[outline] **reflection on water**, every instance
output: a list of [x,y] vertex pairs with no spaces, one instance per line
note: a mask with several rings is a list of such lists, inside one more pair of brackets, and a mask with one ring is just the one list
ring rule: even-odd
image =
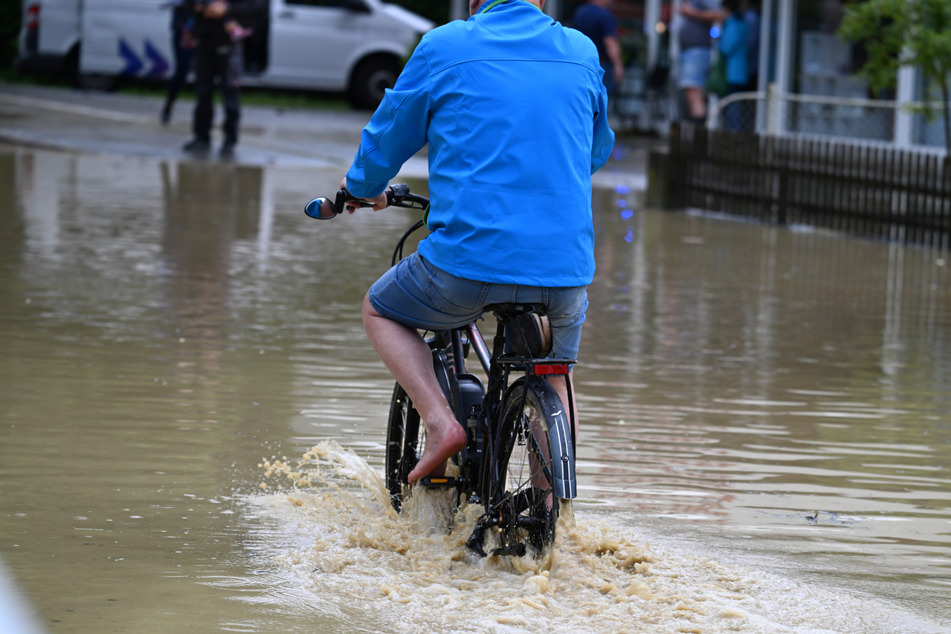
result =
[[[412,212],[362,213],[319,224],[303,217],[302,202],[334,190],[340,174],[290,168],[260,169],[211,162],[166,162],[0,148],[0,379],[4,387],[0,440],[0,553],[53,631],[282,631],[411,629],[502,630],[616,631],[635,621],[658,631],[938,631],[949,624],[951,503],[951,301],[945,252],[860,241],[800,229],[776,229],[708,216],[645,211],[624,191],[597,191],[598,269],[576,377],[584,419],[580,450],[581,498],[552,565],[522,567],[470,559],[440,527],[439,507],[423,506],[415,519],[390,513],[371,474],[381,468],[383,427],[391,383],[363,336],[359,307],[365,289],[387,264],[395,236],[410,224]],[[261,492],[261,457],[298,455],[328,439],[356,452],[345,473],[331,469],[322,485],[284,494],[272,484]]]
[[598,355],[586,362],[580,390],[584,411],[598,417],[581,451],[596,497],[638,510],[669,530],[686,518],[699,540],[744,540],[744,550],[787,553],[797,570],[845,577],[877,592],[907,597],[908,587],[888,587],[897,577],[915,585],[919,600],[937,608],[945,603],[951,562],[947,551],[951,420],[951,320],[946,253],[838,238],[798,228],[791,231],[694,216],[675,223],[647,213],[627,217],[624,197],[604,195],[606,209],[615,198],[617,221],[599,233],[601,275],[595,285],[593,304],[608,307],[588,319],[588,342],[623,341],[622,354]]

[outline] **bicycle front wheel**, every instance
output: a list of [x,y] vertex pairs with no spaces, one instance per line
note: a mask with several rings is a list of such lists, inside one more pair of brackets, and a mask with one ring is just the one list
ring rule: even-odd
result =
[[554,542],[556,524],[560,507],[571,503],[567,498],[574,497],[574,454],[568,419],[558,394],[547,380],[534,376],[518,379],[507,391],[499,433],[498,467],[490,501],[494,515],[500,518],[499,529],[500,548],[509,552],[529,547],[537,554]]
[[414,406],[411,399],[402,387],[397,383],[394,388],[389,414],[385,455],[385,481],[392,505],[397,511],[401,510],[404,494],[407,489],[407,476],[417,464],[425,446],[425,428],[421,423],[420,415]]

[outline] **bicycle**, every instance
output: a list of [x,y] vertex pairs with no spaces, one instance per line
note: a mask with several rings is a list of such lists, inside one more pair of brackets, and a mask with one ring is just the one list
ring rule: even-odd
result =
[[[531,304],[493,304],[483,310],[493,313],[498,323],[490,352],[476,321],[451,330],[427,333],[436,375],[459,423],[467,432],[467,445],[449,461],[455,466],[453,475],[425,477],[419,481],[423,486],[454,489],[456,505],[463,498],[484,508],[467,541],[467,547],[480,556],[539,554],[553,543],[559,513],[568,509],[576,496],[574,423],[569,370],[575,359],[545,359],[550,351],[550,332],[546,338],[545,306]],[[398,512],[409,493],[407,476],[416,465],[426,444],[425,429],[409,395],[396,383],[390,405],[385,456],[385,481],[392,505]],[[405,241],[425,225],[429,199],[411,192],[407,185],[393,185],[387,191],[388,206],[423,210],[425,215],[401,236],[393,252],[392,265],[402,259]],[[333,200],[317,197],[305,207],[306,216],[328,220],[342,213],[348,200],[369,206],[341,189]],[[547,376],[563,376],[568,383],[569,402],[565,408]],[[470,373],[466,363],[470,351],[475,354],[487,380]],[[485,543],[495,544],[487,554]]]

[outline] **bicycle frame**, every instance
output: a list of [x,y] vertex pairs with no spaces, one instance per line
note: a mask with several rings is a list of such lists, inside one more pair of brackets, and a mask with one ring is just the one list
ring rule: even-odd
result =
[[[432,352],[434,373],[458,421],[467,432],[467,444],[452,460],[459,469],[459,476],[425,477],[419,481],[425,486],[454,488],[459,496],[465,495],[470,503],[480,503],[485,509],[466,545],[484,557],[483,536],[488,529],[496,527],[503,531],[536,530],[540,517],[557,517],[557,511],[540,491],[545,491],[561,500],[571,500],[578,496],[574,470],[575,426],[570,370],[574,359],[542,359],[506,351],[506,336],[509,325],[528,312],[544,313],[544,307],[532,304],[499,304],[484,307],[498,319],[491,350],[486,343],[476,321],[454,329],[432,332],[427,342]],[[346,209],[368,205],[341,189],[333,202],[326,198],[315,199],[304,209],[308,216],[321,219],[333,218]],[[520,464],[530,463],[530,484],[519,484],[508,491],[505,469],[511,469],[515,438],[521,446],[528,440],[529,454],[521,453]],[[387,193],[388,204],[428,210],[428,199],[411,193],[406,185],[393,185]],[[392,431],[395,410],[406,429],[411,425],[405,418],[413,403],[397,383],[391,408],[390,427]],[[395,507],[399,510],[403,493],[390,487],[390,479],[406,484],[404,457],[394,472],[390,473],[390,442],[388,430],[387,451],[387,483]],[[525,554],[524,538],[503,539],[501,547],[491,551],[495,554]],[[406,239],[426,224],[422,219],[401,236],[393,253],[392,264],[401,260]],[[487,378],[487,386],[467,369],[466,358],[472,350]],[[568,395],[567,408],[547,379],[554,376],[564,377]],[[420,422],[417,414],[412,426],[414,435]],[[402,443],[408,432],[402,431],[395,442]],[[535,416],[530,422],[524,412],[534,412]],[[521,403],[509,399],[520,393]],[[533,405],[526,411],[530,392]],[[416,462],[410,453],[410,469]],[[554,535],[552,527],[545,535]]]
[[[488,387],[481,400],[481,430],[486,439],[482,446],[489,451],[487,456],[490,466],[496,464],[494,434],[498,428],[498,419],[506,390],[510,384],[510,375],[514,372],[524,372],[526,376],[563,376],[567,382],[568,404],[569,438],[557,438],[555,450],[561,452],[556,456],[552,456],[552,463],[566,466],[566,472],[554,474],[555,494],[564,499],[574,499],[577,495],[577,487],[573,470],[573,451],[576,425],[569,367],[575,360],[549,359],[535,359],[506,355],[504,351],[505,341],[506,314],[497,309],[493,311],[498,319],[497,330],[491,354],[475,321],[461,328],[448,331],[449,347],[452,351],[451,372],[447,372],[444,390],[459,423],[471,428],[472,412],[466,409],[467,404],[460,394],[458,377],[471,377],[465,362],[464,334],[488,379]],[[491,489],[489,482],[478,483],[480,499]],[[439,355],[435,347],[434,355],[438,376]],[[479,448],[469,447],[470,454],[482,454]],[[468,465],[477,472],[479,465]],[[470,435],[470,442],[480,440]],[[530,304],[524,308],[533,308]]]

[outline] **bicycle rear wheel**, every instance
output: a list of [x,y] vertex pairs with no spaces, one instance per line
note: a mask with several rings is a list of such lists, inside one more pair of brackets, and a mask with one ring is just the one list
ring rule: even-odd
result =
[[564,408],[557,393],[547,380],[533,376],[519,379],[507,391],[499,432],[498,475],[491,492],[492,511],[499,520],[500,551],[511,552],[529,547],[537,554],[554,542],[556,523],[560,508],[570,502],[565,496],[563,473],[569,473],[570,485],[574,484],[574,457],[569,425]]
[[420,415],[414,406],[411,399],[402,387],[397,383],[394,389],[389,414],[385,455],[385,481],[392,505],[400,512],[407,485],[407,476],[417,464],[425,446],[425,428],[421,423]]

